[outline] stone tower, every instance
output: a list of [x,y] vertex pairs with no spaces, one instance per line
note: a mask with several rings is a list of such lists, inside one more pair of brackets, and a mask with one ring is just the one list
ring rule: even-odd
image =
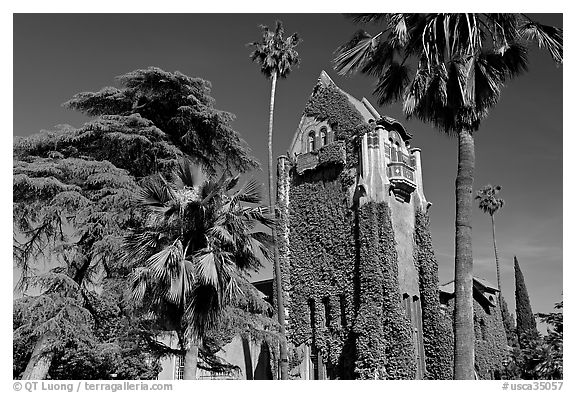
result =
[[323,70],[306,106],[287,155],[278,158],[278,184],[279,248],[287,314],[287,337],[293,348],[290,366],[292,377],[306,379],[361,378],[422,378],[425,372],[419,280],[414,243],[415,213],[430,207],[423,193],[420,149],[410,147],[411,134],[396,120],[380,114],[365,98],[358,100],[336,86]]

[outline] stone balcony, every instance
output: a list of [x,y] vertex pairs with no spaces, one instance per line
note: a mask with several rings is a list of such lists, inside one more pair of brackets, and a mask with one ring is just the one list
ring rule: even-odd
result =
[[405,162],[392,162],[388,164],[387,171],[388,179],[390,182],[390,188],[397,200],[404,202],[410,202],[410,196],[415,190],[417,186],[415,182],[414,168]]
[[333,165],[337,165],[344,166],[346,163],[346,154],[345,143],[342,141],[335,141],[311,152],[300,154],[296,159],[296,165],[297,173],[300,175],[307,171],[314,170],[318,168]]

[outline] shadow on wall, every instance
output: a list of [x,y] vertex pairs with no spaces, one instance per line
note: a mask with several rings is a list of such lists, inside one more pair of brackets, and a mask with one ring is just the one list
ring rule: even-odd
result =
[[269,380],[273,379],[270,363],[269,348],[267,344],[263,341],[260,351],[256,367],[254,371],[253,379],[258,380]]

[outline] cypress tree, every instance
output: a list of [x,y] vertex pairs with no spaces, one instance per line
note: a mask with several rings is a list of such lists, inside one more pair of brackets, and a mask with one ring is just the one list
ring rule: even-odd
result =
[[516,290],[515,288],[516,307],[516,311],[517,333],[521,346],[523,341],[537,334],[536,320],[533,314],[527,289],[525,283],[524,278],[517,259],[515,255],[514,260],[515,276]]

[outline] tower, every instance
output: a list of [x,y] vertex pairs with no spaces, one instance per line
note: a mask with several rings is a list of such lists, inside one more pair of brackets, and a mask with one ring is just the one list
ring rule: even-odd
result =
[[420,150],[410,147],[411,135],[397,120],[380,114],[365,98],[358,100],[336,86],[323,70],[305,109],[287,155],[278,158],[278,235],[287,318],[287,337],[293,348],[290,367],[293,376],[305,379],[348,378],[422,378],[425,372],[419,282],[414,245],[414,225],[416,210],[429,208],[423,192]]

